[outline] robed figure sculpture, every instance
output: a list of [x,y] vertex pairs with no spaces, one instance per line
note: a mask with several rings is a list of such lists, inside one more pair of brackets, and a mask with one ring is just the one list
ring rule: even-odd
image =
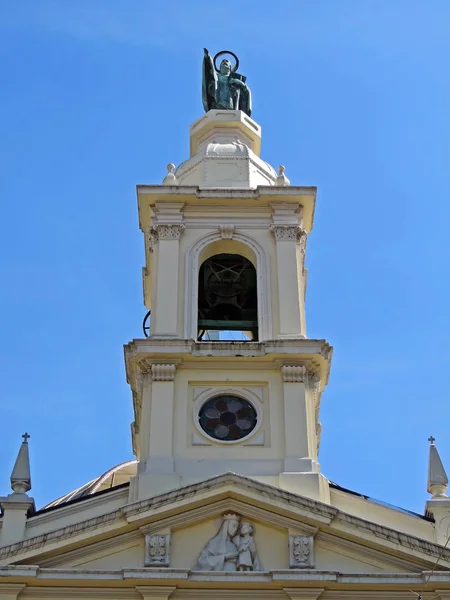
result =
[[[241,110],[249,116],[251,115],[251,92],[246,83],[246,77],[236,72],[239,65],[239,61],[234,53],[227,51],[219,52],[213,59],[205,47],[203,62],[202,93],[203,104],[205,112],[214,109]],[[237,62],[233,68],[230,61],[225,58],[221,61],[219,69],[216,68],[216,59],[223,54],[231,54]]]

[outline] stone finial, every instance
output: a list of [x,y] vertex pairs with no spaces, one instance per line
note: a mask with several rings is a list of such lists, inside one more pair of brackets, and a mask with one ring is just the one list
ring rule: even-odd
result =
[[441,497],[447,498],[446,494],[448,487],[448,478],[437,449],[434,443],[435,439],[432,435],[428,440],[430,443],[429,453],[428,476],[427,491],[434,497],[432,498]]
[[178,181],[175,174],[175,166],[172,162],[167,165],[167,174],[164,179],[163,181],[163,185],[178,185]]
[[276,185],[279,186],[289,186],[290,184],[290,180],[286,177],[285,172],[285,167],[281,164],[278,169],[278,175],[276,181]]
[[31,436],[27,433],[23,433],[23,441],[20,447],[13,469],[10,480],[12,489],[15,494],[26,494],[31,488],[31,479],[30,468],[29,453],[28,438]]

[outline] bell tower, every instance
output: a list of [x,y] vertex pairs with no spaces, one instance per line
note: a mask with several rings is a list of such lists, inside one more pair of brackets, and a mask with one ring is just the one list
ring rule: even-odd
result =
[[[316,191],[314,187],[291,186],[281,166],[278,171],[260,158],[261,128],[251,117],[251,94],[244,76],[238,76],[241,104],[236,101],[235,69],[228,72],[225,59],[212,73],[209,54],[205,51],[203,81],[205,115],[192,124],[190,131],[190,157],[176,168],[171,163],[162,185],[138,185],[137,190],[140,226],[145,238],[145,266],[143,270],[144,302],[151,315],[146,338],[132,340],[125,348],[127,377],[133,391],[134,419],[132,426],[133,449],[139,462],[136,477],[131,481],[130,494],[133,501],[231,471],[329,503],[328,482],[321,474],[317,458],[320,439],[319,409],[322,392],[328,380],[332,349],[326,341],[307,338],[305,312],[306,269],[304,265],[307,237],[312,230]],[[223,99],[239,108],[222,107]]]

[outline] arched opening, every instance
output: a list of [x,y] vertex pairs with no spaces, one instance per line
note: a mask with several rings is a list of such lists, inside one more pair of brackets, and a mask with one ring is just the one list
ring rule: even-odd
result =
[[198,340],[238,339],[242,341],[247,340],[258,341],[258,303],[256,270],[254,264],[247,258],[239,254],[221,253],[210,256],[201,264],[198,283]]

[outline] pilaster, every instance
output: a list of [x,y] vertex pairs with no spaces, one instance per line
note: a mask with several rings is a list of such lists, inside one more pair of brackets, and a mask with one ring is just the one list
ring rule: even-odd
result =
[[306,243],[306,233],[301,224],[301,212],[299,207],[288,206],[284,203],[272,203],[273,217],[273,223],[270,227],[276,246],[276,258],[278,285],[279,324],[279,333],[277,337],[285,338],[306,337],[306,326],[304,310],[304,287],[303,266]]
[[282,364],[281,369],[283,384],[285,449],[284,472],[280,474],[280,486],[292,491],[329,503],[330,499],[329,486],[326,478],[321,475],[317,455],[318,440],[317,435],[320,380],[318,376],[313,373],[309,373],[306,365],[296,364]]
[[173,429],[174,383],[176,368],[176,364],[153,364],[151,367],[151,396],[150,409],[151,415],[149,437],[149,443],[147,465],[147,471],[158,473],[167,473],[173,472]]
[[179,295],[178,291],[180,250],[179,245],[181,236],[185,228],[182,212],[183,203],[167,203],[163,205],[156,203],[155,214],[152,225],[148,233],[150,250],[154,252],[153,266],[157,280],[157,285],[152,285],[152,306],[151,335],[164,338],[179,337],[178,326],[178,303]]

